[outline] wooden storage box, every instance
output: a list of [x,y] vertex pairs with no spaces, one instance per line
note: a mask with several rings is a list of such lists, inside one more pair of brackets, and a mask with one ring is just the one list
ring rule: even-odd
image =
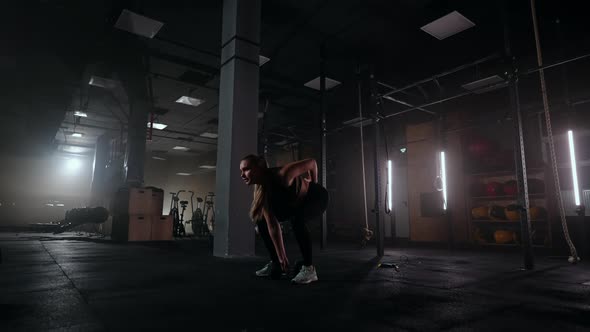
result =
[[157,217],[161,216],[163,212],[164,192],[162,189],[156,188],[150,188],[150,197],[151,195],[149,210],[149,214]]
[[129,192],[128,215],[147,215],[151,214],[152,190],[144,188],[130,188]]
[[156,241],[171,241],[173,238],[173,220],[172,216],[165,215],[163,216],[153,216],[151,224],[151,240]]
[[128,241],[150,241],[151,239],[152,218],[148,215],[129,215],[128,237]]

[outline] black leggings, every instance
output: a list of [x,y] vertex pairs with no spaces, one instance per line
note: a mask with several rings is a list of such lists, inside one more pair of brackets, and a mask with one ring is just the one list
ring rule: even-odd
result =
[[[317,183],[311,183],[303,202],[302,206],[295,211],[292,215],[291,221],[294,233],[300,249],[303,259],[304,266],[312,266],[312,248],[311,233],[307,224],[309,220],[319,216],[326,210],[329,200],[329,196],[327,190]],[[270,255],[272,261],[278,264],[279,260],[273,243],[269,233],[265,219],[257,221],[258,230]]]

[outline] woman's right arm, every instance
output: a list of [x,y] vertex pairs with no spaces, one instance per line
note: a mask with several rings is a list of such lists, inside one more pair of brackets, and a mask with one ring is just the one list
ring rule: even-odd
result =
[[270,212],[264,212],[264,217],[266,221],[269,233],[272,240],[283,271],[288,271],[289,262],[286,253],[283,240],[281,228],[279,223],[276,217]]

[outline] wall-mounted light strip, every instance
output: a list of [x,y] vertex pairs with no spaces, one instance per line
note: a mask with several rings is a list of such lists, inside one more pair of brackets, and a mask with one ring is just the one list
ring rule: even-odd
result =
[[573,131],[569,129],[568,134],[569,150],[570,154],[570,158],[572,173],[573,185],[575,204],[576,206],[580,206],[580,199],[578,183],[577,171],[575,151],[574,146]]
[[443,192],[443,209],[447,211],[447,184],[446,167],[445,152],[441,150],[440,154],[441,172],[441,176]]
[[387,173],[388,179],[387,194],[388,200],[387,198],[388,209],[389,211],[393,210],[392,189],[392,170],[393,172],[392,165],[392,160],[388,160],[387,163]]

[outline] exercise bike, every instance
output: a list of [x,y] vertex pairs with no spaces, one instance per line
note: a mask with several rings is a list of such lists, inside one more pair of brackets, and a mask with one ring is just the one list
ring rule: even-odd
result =
[[[199,235],[199,223],[200,219],[196,219],[195,216],[196,211],[195,211],[193,202],[194,192],[189,190],[188,192],[191,193],[191,219],[187,219],[184,223],[185,229],[188,235]],[[197,203],[197,208],[200,213],[200,210]],[[201,211],[201,215],[202,217],[202,213]]]
[[215,218],[215,214],[213,198],[216,195],[212,192],[209,192],[205,197],[204,203],[203,220],[203,224],[207,226],[208,227],[206,227],[210,235],[214,234]]
[[[179,195],[181,192],[185,192],[185,190],[179,190],[177,193],[171,192],[172,197],[170,205],[170,211],[169,215],[173,216],[173,237],[180,237],[186,235],[186,232],[183,224],[180,218],[178,206],[179,202]],[[186,206],[186,204],[183,208],[183,213]]]
[[203,212],[202,207],[204,200],[200,197],[196,198],[197,202],[197,206],[194,210],[193,200],[194,192],[190,191],[191,193],[191,207],[193,212],[191,222],[192,229],[194,234],[198,237],[206,237],[210,234]]
[[189,236],[193,234],[190,220],[184,221],[184,213],[188,205],[188,201],[184,200],[186,201],[179,201],[181,208],[179,223],[181,224],[185,235]]

